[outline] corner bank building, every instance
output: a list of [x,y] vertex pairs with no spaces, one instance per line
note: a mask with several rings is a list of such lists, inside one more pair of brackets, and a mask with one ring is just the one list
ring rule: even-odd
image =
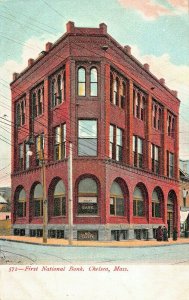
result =
[[[72,142],[73,154],[72,195],[73,203],[73,239],[78,240],[121,240],[154,238],[158,226],[167,225],[170,237],[175,226],[179,232],[179,210],[178,183],[179,169],[178,165],[179,137],[179,100],[176,92],[167,87],[163,78],[159,79],[152,74],[148,64],[142,64],[132,55],[130,46],[123,47],[107,33],[107,26],[103,23],[97,28],[79,28],[72,22],[67,22],[67,32],[53,44],[49,42],[36,60],[29,58],[27,67],[20,74],[14,73],[11,85],[12,97],[12,120],[13,124],[12,139],[12,223],[13,235],[43,236],[43,193],[46,192],[48,208],[48,238],[69,238],[68,189],[68,160],[70,153],[70,141]],[[44,186],[41,177],[41,155],[42,151],[45,164],[46,182]],[[28,145],[27,140],[32,137],[34,141],[33,145]]]

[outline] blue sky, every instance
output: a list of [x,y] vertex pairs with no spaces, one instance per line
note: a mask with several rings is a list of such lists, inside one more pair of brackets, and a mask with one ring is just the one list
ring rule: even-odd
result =
[[[179,97],[182,102],[181,106],[180,129],[180,157],[183,159],[189,159],[189,71],[189,23],[188,0],[105,0],[52,0],[0,0],[0,76],[0,118],[5,114],[10,121],[10,99],[9,82],[11,81],[13,72],[20,71],[27,65],[27,60],[31,57],[35,58],[42,49],[43,51],[46,41],[54,41],[65,32],[65,24],[70,20],[74,21],[77,26],[86,27],[98,27],[99,23],[105,22],[108,27],[108,33],[114,37],[121,45],[131,45],[133,54],[142,62],[149,62],[151,70],[158,78],[165,77],[167,86],[179,92]],[[0,186],[6,185],[9,180],[10,147],[4,142],[0,140],[0,145],[1,149],[0,156]],[[10,135],[8,125],[0,123],[0,138],[10,142]]]

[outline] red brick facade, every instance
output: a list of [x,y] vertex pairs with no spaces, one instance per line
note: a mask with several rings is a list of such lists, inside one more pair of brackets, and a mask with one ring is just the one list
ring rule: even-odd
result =
[[[46,190],[48,201],[48,229],[51,236],[57,235],[57,231],[63,232],[62,236],[68,237],[68,176],[67,172],[70,140],[73,145],[73,225],[74,238],[107,240],[112,239],[152,238],[156,227],[166,224],[168,219],[170,232],[175,226],[179,230],[179,218],[178,175],[178,125],[179,103],[176,92],[168,89],[163,80],[159,80],[150,72],[147,64],[143,65],[134,58],[129,47],[122,47],[109,35],[105,24],[100,24],[99,28],[78,28],[70,21],[67,25],[67,32],[54,44],[46,43],[46,51],[35,60],[29,59],[27,68],[20,74],[15,73],[11,84],[12,98],[12,121],[15,125],[12,134],[12,221],[15,234],[40,235],[43,219],[40,209],[40,197],[34,196],[35,186],[41,182],[41,170],[38,150],[44,143],[44,155],[46,162]],[[59,180],[63,181],[65,189],[61,196],[62,201],[56,212],[53,195],[55,187]],[[87,184],[97,183],[93,193],[80,191],[80,179],[92,178]],[[37,145],[30,147],[34,155],[28,156],[28,147],[25,143],[32,135]],[[82,129],[81,120],[95,121],[92,127]],[[119,190],[118,194],[112,195],[110,191],[115,180],[114,191]]]

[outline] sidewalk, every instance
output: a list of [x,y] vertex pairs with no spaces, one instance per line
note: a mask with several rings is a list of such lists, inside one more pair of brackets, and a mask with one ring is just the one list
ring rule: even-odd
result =
[[[168,242],[159,242],[155,240],[146,241],[144,240],[135,240],[115,241],[73,241],[71,246],[98,247],[151,247],[166,246],[182,244],[189,244],[189,238],[181,238],[176,241],[174,241],[170,238]],[[43,242],[42,238],[31,237],[25,236],[0,236],[0,240],[12,241],[17,242],[24,243],[37,244],[47,246],[45,245],[52,246],[70,246],[68,242],[68,240],[62,239],[57,239],[49,238],[47,242],[47,244],[43,244]]]

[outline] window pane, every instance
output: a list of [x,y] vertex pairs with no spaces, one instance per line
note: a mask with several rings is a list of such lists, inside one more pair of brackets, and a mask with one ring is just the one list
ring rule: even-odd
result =
[[97,138],[97,121],[95,120],[79,120],[79,138]]
[[142,148],[143,140],[139,138],[138,139],[138,153],[141,154],[142,154]]
[[121,216],[125,215],[124,214],[124,199],[122,198],[116,198],[116,215]]
[[117,128],[116,132],[117,130],[116,135],[116,144],[120,146],[122,146],[122,137],[123,133],[122,135],[122,130],[118,128]]
[[113,142],[114,130],[114,126],[110,125],[110,142],[114,143]]
[[42,214],[40,208],[40,202],[42,201],[38,200],[35,200],[34,203],[34,212],[35,216],[41,216]]
[[78,140],[78,155],[81,156],[97,156],[97,139],[89,139],[91,138],[85,139],[83,138]]
[[97,83],[90,83],[90,96],[97,96]]
[[115,205],[114,198],[110,198],[110,215],[115,215]]
[[119,184],[118,184],[115,180],[112,184],[111,188],[110,193],[115,196],[117,195],[118,196],[123,196],[123,193],[121,188]]
[[155,147],[155,160],[158,161],[159,159],[159,149],[156,145]]
[[61,198],[55,198],[54,201],[54,216],[60,216],[61,214]]
[[78,189],[79,193],[90,193],[97,194],[97,184],[95,180],[91,178],[84,178],[86,179],[82,179],[79,183],[79,187]]
[[143,216],[144,214],[144,201],[139,201],[137,202],[138,206],[137,204],[138,208],[137,206],[138,210],[138,216]]
[[133,152],[136,152],[136,136],[133,136]]
[[85,82],[85,69],[84,68],[80,68],[78,71],[78,81],[81,82]]
[[97,84],[97,69],[96,68],[92,68],[90,72],[90,82],[96,82]]
[[78,95],[81,96],[85,96],[85,83],[78,83]]
[[56,144],[60,143],[61,137],[61,130],[60,126],[59,126],[55,128],[55,142]]

